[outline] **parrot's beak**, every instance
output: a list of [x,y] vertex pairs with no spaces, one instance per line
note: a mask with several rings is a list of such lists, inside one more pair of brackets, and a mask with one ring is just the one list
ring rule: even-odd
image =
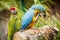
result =
[[46,13],[44,12],[42,12],[38,15],[41,17],[46,17]]

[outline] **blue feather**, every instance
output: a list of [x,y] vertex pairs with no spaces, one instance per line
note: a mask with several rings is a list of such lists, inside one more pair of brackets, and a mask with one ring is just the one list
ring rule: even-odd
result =
[[22,28],[21,29],[23,30],[27,28],[27,27],[31,22],[33,18],[34,14],[34,10],[29,10],[29,12],[28,10],[24,16],[23,15],[22,22]]
[[46,10],[44,6],[37,4],[35,5],[33,5],[25,14],[22,19],[22,28],[20,29],[25,30],[30,23],[31,23],[34,16],[34,10],[46,11],[44,10]]
[[28,10],[37,10],[37,9],[41,11],[45,11],[47,9],[43,6],[38,4],[34,5]]

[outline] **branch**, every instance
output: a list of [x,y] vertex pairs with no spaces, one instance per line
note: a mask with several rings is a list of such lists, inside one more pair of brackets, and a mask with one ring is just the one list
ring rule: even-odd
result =
[[13,37],[13,40],[55,40],[56,38],[56,36],[59,30],[55,27],[47,26],[46,26],[36,29],[35,28],[26,30],[20,30],[20,31],[15,33]]

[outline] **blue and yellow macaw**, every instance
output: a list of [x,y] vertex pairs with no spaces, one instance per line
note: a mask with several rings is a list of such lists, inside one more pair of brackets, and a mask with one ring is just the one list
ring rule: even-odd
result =
[[24,30],[27,29],[32,28],[34,24],[38,18],[41,13],[41,12],[45,12],[46,8],[44,6],[37,4],[35,5],[33,5],[25,14],[22,19],[22,28],[20,29]]

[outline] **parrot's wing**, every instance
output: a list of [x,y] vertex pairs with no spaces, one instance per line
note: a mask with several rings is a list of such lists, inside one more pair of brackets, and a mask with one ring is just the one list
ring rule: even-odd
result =
[[34,14],[34,10],[29,10],[29,12],[28,10],[24,16],[23,15],[22,22],[22,28],[21,29],[23,30],[27,28],[27,27],[31,22],[33,18]]

